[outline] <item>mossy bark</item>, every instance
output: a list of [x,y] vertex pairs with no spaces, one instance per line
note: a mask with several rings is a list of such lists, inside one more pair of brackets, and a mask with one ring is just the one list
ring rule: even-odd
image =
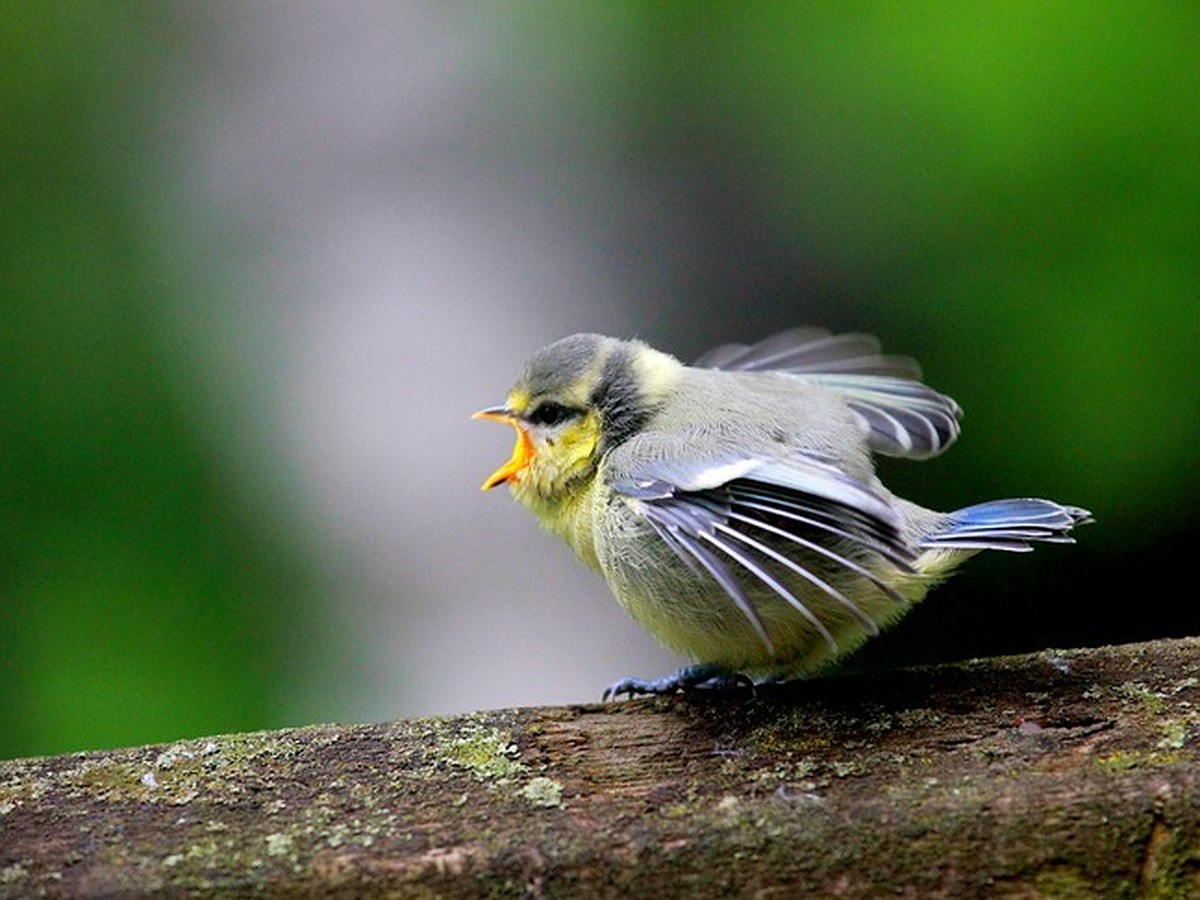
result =
[[1200,639],[1056,652],[760,689],[559,708],[518,709],[376,725],[324,726],[0,763],[0,895],[102,895],[155,892],[434,896],[724,895],[789,896],[824,893],[846,896],[1198,896],[1200,882]]

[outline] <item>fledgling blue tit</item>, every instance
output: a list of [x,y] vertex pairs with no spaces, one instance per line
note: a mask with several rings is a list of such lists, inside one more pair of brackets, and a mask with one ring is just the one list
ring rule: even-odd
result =
[[1039,499],[1004,499],[936,513],[892,494],[875,475],[873,453],[924,460],[942,453],[958,436],[960,410],[955,401],[923,384],[915,360],[883,354],[874,337],[798,327],[752,345],[722,345],[688,366],[642,342],[581,333],[555,342],[528,359],[504,404],[475,414],[512,425],[518,435],[512,457],[483,483],[485,490],[507,482],[514,497],[604,577],[622,608],[667,647],[692,663],[662,680],[626,678],[608,687],[605,698],[805,676],[851,650],[907,611],[961,562],[982,549],[1028,551],[1032,541],[1069,543],[1071,527],[1091,520],[1087,510]]

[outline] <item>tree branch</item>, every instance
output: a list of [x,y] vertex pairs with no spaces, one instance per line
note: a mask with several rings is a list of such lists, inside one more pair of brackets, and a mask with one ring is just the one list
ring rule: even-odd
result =
[[744,894],[791,896],[805,893],[951,895],[1196,894],[1200,889],[1200,639],[966,662],[928,669],[826,679],[765,689],[555,708],[518,709],[377,725],[327,726],[184,741],[169,745],[0,762],[0,894],[104,894],[160,891],[431,895]]

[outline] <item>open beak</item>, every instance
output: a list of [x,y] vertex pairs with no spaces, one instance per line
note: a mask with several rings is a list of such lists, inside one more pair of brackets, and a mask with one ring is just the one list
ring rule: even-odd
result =
[[486,419],[511,425],[517,433],[517,439],[510,459],[488,477],[482,486],[482,490],[489,490],[499,484],[516,480],[532,459],[534,454],[532,445],[527,432],[516,415],[506,407],[501,406],[480,410],[472,415],[472,419]]

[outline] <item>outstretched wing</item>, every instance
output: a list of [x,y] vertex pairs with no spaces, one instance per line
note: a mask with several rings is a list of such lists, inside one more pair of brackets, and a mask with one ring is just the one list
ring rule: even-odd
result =
[[[867,580],[899,603],[905,601],[880,577],[842,551],[831,548],[850,542],[908,571],[916,553],[903,539],[899,515],[885,497],[833,468],[814,460],[778,460],[731,458],[699,465],[660,459],[647,463],[643,456],[634,471],[618,473],[611,481],[614,491],[630,500],[662,539],[693,570],[706,573],[721,586],[755,630],[769,652],[774,653],[771,638],[745,587],[746,579],[768,587],[801,614],[836,652],[838,644],[824,622],[780,576],[788,570],[850,612],[871,635],[878,631],[876,623],[833,583],[828,573],[840,570]],[[820,573],[802,561],[820,558]]]
[[820,328],[794,328],[777,334],[753,345],[726,344],[703,355],[693,364],[698,367],[734,371],[779,371],[841,393],[859,420],[871,448],[880,454],[921,459],[939,455],[958,437],[961,410],[954,400],[922,384],[920,367],[912,358],[882,354],[878,340],[868,334],[854,333],[835,335]]

